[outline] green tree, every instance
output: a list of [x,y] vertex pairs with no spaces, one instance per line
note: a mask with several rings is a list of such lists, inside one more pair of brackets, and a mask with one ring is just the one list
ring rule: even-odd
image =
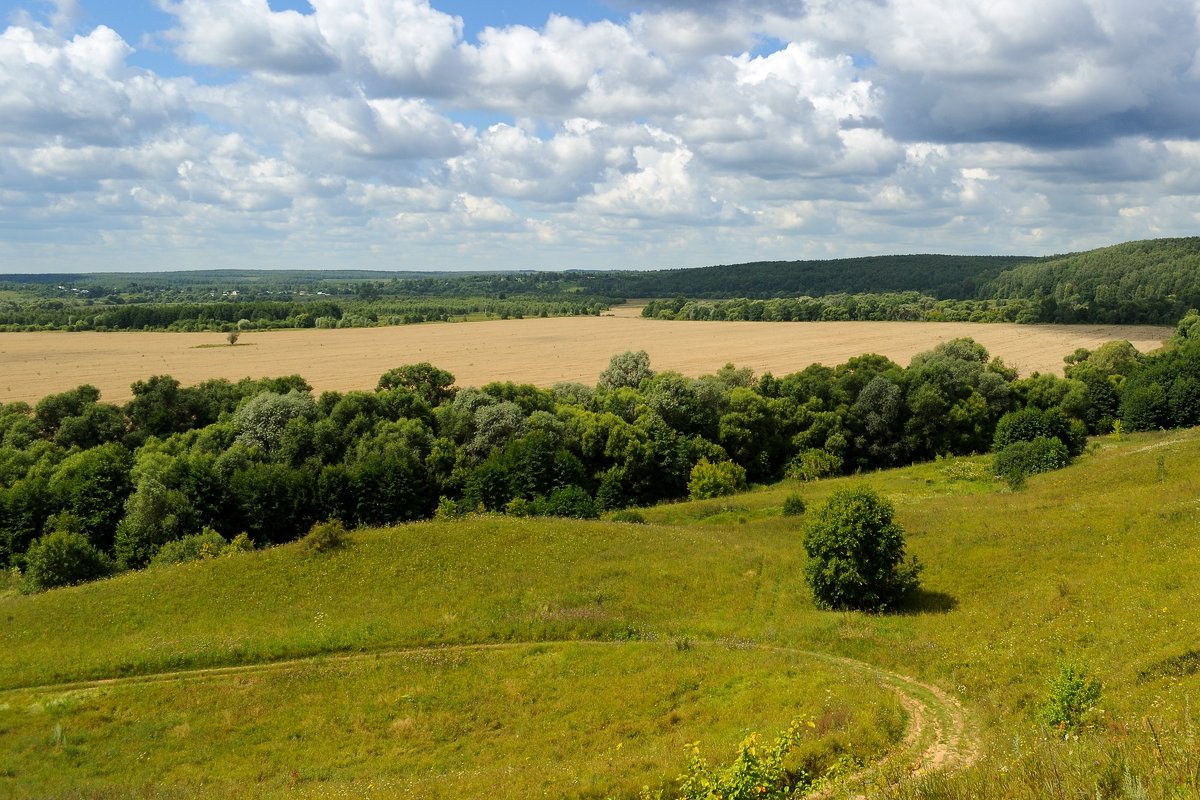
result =
[[805,574],[817,605],[824,608],[882,611],[893,607],[917,587],[921,566],[915,558],[906,558],[904,534],[900,526],[893,521],[893,507],[868,486],[859,485],[835,490],[826,503],[814,513],[804,536],[804,546],[808,556]]
[[599,375],[598,386],[605,389],[630,388],[637,389],[642,380],[653,377],[654,373],[650,368],[650,359],[648,353],[644,350],[638,351],[628,351],[612,356],[608,367]]
[[377,385],[377,390],[384,391],[399,387],[403,387],[415,392],[423,398],[430,407],[435,407],[454,398],[455,392],[453,374],[435,367],[429,361],[403,366],[390,370],[381,376]]
[[706,458],[701,458],[692,469],[688,483],[689,496],[693,499],[706,499],[733,494],[746,488],[746,470],[738,464],[728,460],[713,464]]
[[113,563],[81,534],[64,530],[56,530],[36,540],[30,547],[26,555],[26,567],[24,575],[25,587],[27,591],[41,591],[52,588],[77,584],[103,577],[113,572]]

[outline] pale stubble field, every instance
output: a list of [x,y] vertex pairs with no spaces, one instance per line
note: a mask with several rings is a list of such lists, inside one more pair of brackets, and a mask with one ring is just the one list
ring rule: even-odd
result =
[[817,362],[833,366],[862,353],[879,353],[907,366],[912,356],[951,338],[970,336],[1026,376],[1034,371],[1062,374],[1063,357],[1080,347],[1093,348],[1111,339],[1127,339],[1144,352],[1157,348],[1173,331],[1164,326],[1066,326],[952,323],[872,322],[763,323],[658,321],[639,318],[634,308],[604,316],[492,321],[331,330],[314,329],[243,333],[237,347],[227,347],[221,333],[123,332],[119,333],[67,332],[0,333],[0,402],[29,401],[87,383],[100,389],[104,400],[117,403],[129,399],[131,382],[166,373],[187,386],[217,376],[232,379],[301,374],[317,391],[373,389],[381,373],[404,364],[427,361],[454,374],[459,386],[479,386],[497,379],[548,386],[560,381],[578,381],[592,386],[614,353],[645,348],[655,370],[673,370],[692,376],[710,373],[728,362],[781,376]]

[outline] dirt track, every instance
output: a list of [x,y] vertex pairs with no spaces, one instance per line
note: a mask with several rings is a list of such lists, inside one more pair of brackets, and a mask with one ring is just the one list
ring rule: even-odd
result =
[[835,365],[862,353],[881,353],[906,366],[912,356],[948,339],[969,335],[1022,372],[1062,372],[1062,357],[1081,347],[1093,348],[1110,339],[1128,339],[1143,352],[1155,348],[1172,333],[1170,328],[1149,326],[1030,326],[999,324],[890,322],[758,323],[748,322],[674,322],[643,319],[625,308],[612,316],[515,320],[355,329],[246,332],[236,347],[224,346],[224,334],[137,332],[116,333],[68,332],[0,333],[0,402],[30,401],[86,383],[98,386],[107,402],[128,400],[130,383],[158,374],[169,374],[188,386],[206,379],[302,375],[317,390],[371,389],[386,369],[425,360],[454,373],[460,386],[477,386],[498,379],[548,386],[563,380],[593,385],[613,354],[628,350],[647,349],[655,370],[676,370],[690,376],[711,373],[727,362],[782,376],[816,362]]

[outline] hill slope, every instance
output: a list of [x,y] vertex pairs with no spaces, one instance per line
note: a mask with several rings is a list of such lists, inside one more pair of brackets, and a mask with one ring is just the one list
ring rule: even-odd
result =
[[[791,648],[841,655],[937,685],[960,701],[989,746],[986,759],[958,776],[905,777],[901,793],[985,797],[1093,796],[1109,772],[1152,797],[1186,796],[1200,764],[1189,736],[1188,698],[1200,691],[1200,659],[1192,636],[1200,609],[1200,551],[1194,545],[1200,459],[1200,430],[1101,439],[1077,465],[1035,478],[1018,494],[997,487],[983,458],[953,459],[861,477],[893,500],[913,552],[925,563],[924,592],[905,614],[883,616],[819,611],[812,606],[802,579],[801,520],[779,516],[792,484],[727,499],[649,508],[649,526],[480,517],[358,533],[351,548],[323,557],[306,556],[294,545],[30,596],[0,597],[6,623],[0,665],[0,793],[51,798],[98,787],[97,796],[127,796],[138,782],[198,795],[218,786],[244,796],[342,791],[385,797],[444,785],[468,796],[482,779],[495,797],[631,794],[645,777],[677,775],[684,756],[672,731],[700,737],[720,760],[746,728],[774,732],[793,715],[813,715],[823,738],[813,743],[815,763],[844,751],[868,760],[900,734],[896,704],[872,682],[773,651]],[[1063,660],[1082,663],[1103,681],[1105,725],[1068,745],[1036,728],[1049,680]],[[348,653],[363,657],[210,674],[196,669]],[[802,485],[810,508],[847,479]],[[95,679],[193,669],[182,676],[109,684]],[[562,784],[559,764],[574,764],[587,785]],[[386,773],[394,783],[368,792],[366,781]],[[600,641],[596,652],[567,641]],[[573,738],[593,726],[604,734]]]
[[1190,308],[1200,307],[1200,237],[1187,238],[1138,241],[1020,265],[1002,273],[984,287],[984,294],[994,298],[1021,298],[1041,301],[1040,322],[1078,322],[1170,324],[1178,320]]

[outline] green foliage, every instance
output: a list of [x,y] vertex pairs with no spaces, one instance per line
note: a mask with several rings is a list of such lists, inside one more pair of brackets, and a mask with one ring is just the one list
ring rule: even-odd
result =
[[[750,735],[739,744],[737,755],[729,765],[720,769],[712,769],[701,755],[698,743],[688,744],[691,755],[684,773],[678,780],[678,789],[666,796],[673,800],[750,800],[761,798],[768,800],[782,800],[799,796],[811,784],[811,778],[806,773],[790,771],[786,762],[803,737],[806,728],[814,728],[814,722],[795,720],[769,744],[764,744],[756,733]],[[639,796],[641,800],[664,800],[664,793],[646,788]]]
[[1091,723],[1101,696],[1101,682],[1082,665],[1065,662],[1060,665],[1058,673],[1049,680],[1049,695],[1041,708],[1041,719],[1047,725],[1060,731],[1075,732]]
[[26,591],[34,592],[91,581],[111,574],[114,568],[110,559],[92,544],[81,534],[64,530],[56,530],[41,537],[31,545],[25,556],[24,587]]
[[649,354],[645,350],[635,351],[628,351],[612,356],[609,365],[600,375],[598,381],[598,386],[603,389],[638,388],[642,381],[653,377],[654,373],[650,368]]
[[999,451],[1017,442],[1023,441],[1030,442],[1040,437],[1047,438],[1056,438],[1066,446],[1070,457],[1080,455],[1086,445],[1086,430],[1080,420],[1068,419],[1059,407],[1045,410],[1030,407],[1007,413],[997,422],[993,439],[993,449]]
[[921,566],[915,558],[905,558],[905,540],[901,527],[893,521],[893,506],[868,486],[859,485],[836,489],[823,506],[814,513],[804,534],[804,547],[808,557],[805,574],[817,605],[825,608],[883,611],[893,608],[917,587]]
[[254,548],[248,537],[242,534],[233,542],[228,541],[218,533],[210,528],[204,528],[200,533],[188,535],[167,542],[158,550],[150,561],[150,565],[155,567],[166,566],[201,560],[206,560]]
[[734,494],[746,487],[746,470],[732,461],[727,460],[713,464],[706,458],[702,458],[691,469],[688,485],[688,491],[690,499],[707,499]]
[[465,515],[466,511],[463,507],[464,504],[457,502],[453,499],[445,496],[440,496],[434,515],[436,519],[443,520],[457,519]]
[[432,408],[453,399],[455,392],[453,375],[447,371],[439,369],[427,362],[402,366],[391,370],[382,375],[377,384],[377,390],[385,391],[401,387],[419,394]]
[[315,523],[301,541],[301,549],[308,553],[319,554],[324,554],[347,547],[351,542],[349,534],[340,520],[332,519],[324,522]]
[[1029,476],[1059,469],[1069,464],[1071,459],[1068,449],[1057,437],[1038,436],[1029,441],[1015,441],[995,453],[993,460],[993,471],[999,476],[1013,489],[1019,488]]
[[181,536],[187,530],[194,529],[196,514],[184,493],[174,489],[168,489],[156,478],[148,476],[140,481],[137,488],[125,503],[125,516],[118,525],[114,545],[114,553],[119,564],[125,568],[136,568],[146,565],[161,545]]
[[553,490],[548,496],[535,498],[527,506],[529,514],[536,516],[546,516],[585,519],[594,519],[599,517],[599,505],[583,487],[569,485]]
[[819,448],[809,448],[802,451],[789,465],[787,472],[788,476],[794,479],[805,481],[814,481],[836,474],[841,468],[844,460],[839,456]]
[[316,407],[311,395],[295,390],[284,394],[265,392],[257,394],[240,406],[234,418],[235,425],[239,431],[238,441],[248,446],[256,447],[269,454],[277,448],[283,438],[286,425],[293,419],[313,419],[316,414]]
[[806,502],[802,496],[798,494],[793,493],[786,496],[783,503],[782,512],[784,516],[799,516],[805,513],[807,506]]
[[645,524],[646,520],[645,515],[639,511],[632,509],[622,509],[612,513],[607,518],[614,522],[641,524]]

